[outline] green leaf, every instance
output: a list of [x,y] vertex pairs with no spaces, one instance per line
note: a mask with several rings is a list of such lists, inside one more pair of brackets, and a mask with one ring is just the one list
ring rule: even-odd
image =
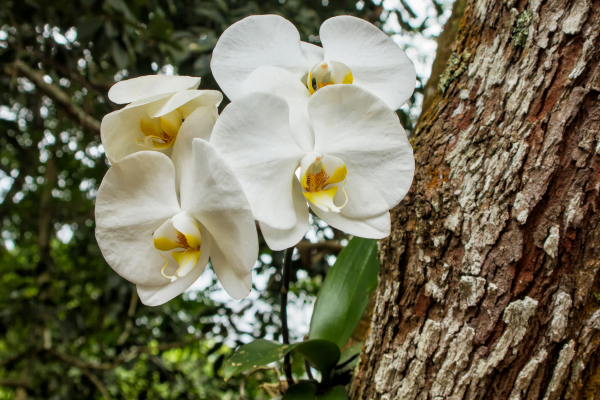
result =
[[348,340],[361,318],[366,308],[370,294],[376,287],[380,265],[377,259],[377,244],[376,240],[354,237],[340,254],[334,265],[329,271],[322,287],[319,292],[312,317],[309,335],[309,339],[324,339],[334,342],[341,348]]
[[297,353],[306,359],[318,369],[321,373],[323,382],[327,382],[331,378],[333,370],[337,364],[341,354],[338,346],[334,343],[330,341],[321,339],[315,339],[297,343],[294,352]]
[[232,355],[226,363],[224,369],[224,378],[226,381],[234,375],[241,372],[271,363],[280,359],[295,347],[295,345],[284,345],[280,343],[263,339],[259,339],[244,345],[239,348],[237,352]]
[[340,357],[340,351],[335,343],[325,340],[320,339],[314,340],[309,340],[288,345],[284,345],[278,342],[263,339],[259,339],[242,346],[233,354],[225,364],[224,371],[224,377],[227,382],[233,375],[277,361],[283,358],[286,354],[295,349],[297,354],[305,358],[321,371],[324,380],[328,380],[331,376],[332,372]]
[[346,364],[345,367],[350,366],[355,366],[358,360],[358,355],[361,352],[363,343],[359,342],[351,346],[342,352],[338,365]]
[[348,396],[347,396],[345,388],[342,386],[337,386],[316,398],[319,400],[348,400]]
[[310,381],[300,381],[294,385],[290,386],[283,396],[281,400],[315,400],[316,396],[317,387],[315,383]]

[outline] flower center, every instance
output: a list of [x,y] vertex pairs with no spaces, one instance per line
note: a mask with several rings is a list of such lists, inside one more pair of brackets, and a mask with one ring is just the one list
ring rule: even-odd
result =
[[346,65],[340,62],[332,61],[326,62],[324,61],[317,64],[309,71],[306,84],[311,94],[314,94],[315,92],[323,87],[333,84],[353,84],[353,77],[351,69]]
[[179,111],[175,110],[158,118],[143,118],[140,122],[140,128],[144,136],[143,138],[135,138],[137,144],[146,150],[163,150],[173,146],[180,128],[183,122],[183,118]]
[[[322,155],[318,153],[309,153],[301,162],[301,182],[305,198],[320,209],[327,212],[340,212],[343,207],[347,204],[348,198],[344,189],[347,172],[346,164],[340,159],[336,157],[328,155]],[[337,206],[334,201],[340,185],[345,199],[344,205]]]
[[[154,233],[154,245],[157,250],[162,251],[180,250],[171,252],[171,256],[178,262],[179,268],[170,276],[165,273],[168,264],[168,260],[161,270],[161,274],[172,282],[188,274],[196,265],[201,254],[201,241],[202,235],[198,224],[196,220],[185,213],[180,213],[163,223]],[[165,260],[167,259],[161,254]]]

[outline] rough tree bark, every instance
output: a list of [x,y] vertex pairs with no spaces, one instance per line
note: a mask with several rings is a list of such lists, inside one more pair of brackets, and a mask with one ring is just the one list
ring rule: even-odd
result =
[[370,332],[352,386],[352,399],[549,399],[600,399],[600,303],[593,294],[600,292],[600,199],[600,38],[600,0],[469,0],[458,32],[454,51],[440,80],[438,95],[411,139],[418,165],[412,190],[394,211],[392,235],[379,244],[382,267]]

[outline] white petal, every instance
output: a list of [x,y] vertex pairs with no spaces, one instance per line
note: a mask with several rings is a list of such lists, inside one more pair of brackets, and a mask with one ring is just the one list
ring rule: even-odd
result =
[[365,238],[380,239],[384,238],[390,235],[391,226],[390,213],[386,211],[382,214],[366,218],[353,218],[345,215],[343,210],[341,213],[325,212],[311,205],[311,208],[318,217],[333,227],[349,234]]
[[349,16],[339,16],[325,20],[320,29],[320,37],[325,53],[325,61],[336,61],[344,63],[351,68],[353,76],[353,84],[367,89],[382,99],[394,110],[400,108],[411,96],[414,90],[416,82],[416,74],[413,64],[403,51],[385,33],[365,20]]
[[199,260],[195,267],[185,276],[173,282],[169,282],[158,286],[153,286],[137,285],[137,291],[142,303],[148,306],[156,306],[164,304],[182,293],[187,289],[198,279],[205,269],[210,255],[210,242],[208,241],[202,244],[202,252]]
[[179,109],[185,119],[189,118],[189,117],[197,108],[202,107],[207,107],[211,113],[213,118],[213,122],[216,122],[218,115],[218,107],[223,99],[223,95],[221,92],[213,90],[203,90],[202,96],[198,97],[183,105]]
[[312,66],[324,60],[324,50],[323,48],[310,43],[305,42],[301,42],[300,44],[304,55],[307,60],[309,66]]
[[[237,266],[227,254],[224,250],[222,250],[213,243],[210,256],[212,266],[216,274],[219,281],[227,293],[234,299],[241,299],[246,297],[251,293],[252,285],[251,272],[249,271],[243,274],[239,274]],[[207,239],[212,242],[216,240],[209,233]],[[256,261],[257,252],[254,256]],[[255,241],[257,244],[257,239]]]
[[143,150],[136,142],[135,138],[143,138],[144,136],[140,128],[140,122],[144,117],[148,119],[146,106],[129,106],[119,110],[115,111],[106,115],[103,119],[101,125],[101,140],[107,156],[112,164],[129,155]]
[[296,225],[292,229],[284,230],[274,229],[265,223],[259,222],[261,231],[266,242],[270,249],[277,251],[284,250],[295,245],[302,240],[309,228],[309,213],[306,200],[302,194],[301,186],[296,176],[293,176],[293,192],[294,208],[296,213],[297,221]]
[[229,27],[220,37],[212,53],[211,68],[214,77],[223,92],[233,101],[242,95],[241,86],[250,74],[258,67],[268,65],[284,68],[300,79],[304,76],[310,66],[301,50],[299,33],[292,23],[277,15],[248,16]]
[[194,109],[200,106],[208,106],[217,107],[222,99],[222,95],[220,92],[211,90],[185,90],[176,93],[167,98],[156,101],[148,105],[148,113],[151,118],[154,118],[162,116],[174,110],[181,108],[182,114],[184,118],[187,118]]
[[346,215],[357,218],[376,216],[395,207],[404,197],[411,186],[415,168],[413,152],[397,116],[384,102],[364,89],[353,85],[331,85],[320,90],[314,94],[309,102],[309,110],[315,133],[315,151],[339,157],[347,164],[346,189],[349,201],[343,210]]
[[[237,276],[244,282],[254,265],[258,255],[258,239],[255,224],[250,207],[239,182],[231,169],[215,148],[209,143],[200,139],[194,139],[193,144],[195,177],[193,182],[194,186],[189,197],[182,197],[183,208],[203,225],[214,241],[211,247],[211,257],[218,276],[220,266],[227,269],[227,276],[232,274]],[[203,230],[203,241],[207,235]],[[228,293],[226,283],[222,282]]]
[[266,91],[281,96],[287,100],[289,107],[289,116],[291,132],[294,139],[299,148],[305,151],[311,151],[314,144],[314,140],[312,128],[307,107],[310,94],[305,85],[291,73],[284,69],[270,66],[263,66],[256,69],[248,78],[242,86],[242,92],[247,93],[259,91]]
[[196,89],[200,83],[200,78],[183,76],[150,75],[152,76],[144,76],[119,82],[112,86],[108,94],[109,99],[115,103],[120,104],[130,103],[152,98],[160,98],[166,95],[183,90],[192,89]]
[[228,105],[217,120],[210,141],[217,148],[234,171],[241,183],[252,209],[254,218],[277,229],[290,229],[296,225],[296,219],[292,196],[292,182],[291,178],[304,154],[297,146],[292,138],[289,125],[288,105],[284,98],[265,92],[253,92]]
[[165,261],[154,246],[153,233],[168,219],[177,214],[180,210],[175,192],[175,171],[171,160],[164,155],[156,152],[142,152],[127,157],[113,165],[106,174],[98,191],[95,208],[96,222],[96,238],[103,255],[108,264],[120,275],[133,283],[147,285],[163,285],[166,279],[160,273]]
[[[177,177],[176,183],[177,193],[188,190],[192,187],[193,173],[194,169],[192,159],[193,159],[192,142],[194,138],[198,138],[209,141],[214,124],[212,113],[212,108],[204,107],[199,107],[185,119],[178,133],[177,138],[173,147],[171,158],[175,166]],[[181,185],[182,181],[187,184]]]

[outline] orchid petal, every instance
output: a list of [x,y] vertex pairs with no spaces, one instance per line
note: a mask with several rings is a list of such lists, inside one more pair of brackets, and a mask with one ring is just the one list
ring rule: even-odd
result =
[[103,255],[108,264],[120,275],[133,283],[152,286],[164,284],[165,280],[160,271],[165,262],[158,250],[154,247],[153,234],[167,220],[177,214],[180,210],[175,191],[175,170],[170,159],[164,155],[156,152],[143,152],[131,155],[114,164],[105,175],[96,198],[96,238]]
[[211,68],[214,77],[222,90],[232,101],[237,99],[242,95],[241,86],[251,73],[260,66],[269,65],[284,68],[290,72],[300,80],[305,74],[310,66],[303,53],[300,43],[299,33],[292,23],[277,15],[262,15],[260,16],[249,16],[235,23],[223,32],[212,53]]
[[[210,241],[205,241],[202,245],[202,252],[198,261],[193,269],[186,275],[173,282],[164,283],[161,285],[155,286],[137,285],[137,291],[142,303],[148,306],[156,306],[161,305],[171,300],[181,294],[193,284],[201,276],[207,265],[210,253]],[[163,277],[163,282],[165,281]]]
[[259,222],[260,228],[264,238],[269,248],[275,251],[285,250],[287,248],[292,247],[302,240],[309,228],[309,213],[306,201],[302,193],[302,189],[300,183],[295,175],[292,176],[293,182],[292,188],[293,194],[294,208],[296,213],[297,223],[293,228],[285,230],[275,229],[263,222]]
[[160,117],[173,111],[173,110],[180,109],[182,115],[185,120],[196,108],[203,106],[211,106],[216,108],[222,100],[222,95],[220,92],[212,90],[184,90],[179,92],[175,93],[168,97],[154,102],[148,105],[148,115],[152,118]]
[[263,66],[256,69],[248,78],[242,86],[242,91],[245,93],[260,91],[266,91],[285,98],[289,106],[289,119],[292,136],[298,147],[304,151],[311,151],[314,144],[314,139],[310,120],[307,107],[310,94],[305,85],[291,73],[284,69],[270,66]]
[[[213,269],[219,281],[227,293],[233,298],[237,300],[247,297],[250,293],[252,289],[251,269],[243,274],[238,273],[237,265],[233,263],[231,257],[228,257],[227,253],[219,248],[215,243],[211,243],[212,248],[210,258]],[[215,242],[209,231],[207,235],[207,241]],[[258,250],[258,248],[254,258],[255,263]],[[257,238],[253,241],[257,244]]]
[[365,238],[380,239],[384,238],[390,235],[391,229],[391,224],[390,213],[387,211],[378,215],[366,218],[353,218],[344,214],[345,209],[341,213],[325,212],[311,205],[311,208],[318,217],[332,227],[352,235]]
[[[223,281],[219,275],[226,276],[222,279],[233,279],[237,277],[239,282],[247,283],[247,276],[255,264],[258,254],[258,239],[255,224],[250,207],[238,180],[223,158],[211,144],[201,139],[193,139],[193,164],[196,172],[193,183],[194,188],[188,197],[182,196],[182,204],[184,209],[201,223],[206,229],[203,240],[208,232],[214,242],[211,246],[211,258],[216,273],[226,290],[234,297],[239,298],[241,293],[238,289],[228,290],[230,282]],[[240,297],[245,297],[251,288],[251,282],[248,291]],[[237,284],[233,284],[233,288],[238,288]]]
[[293,204],[292,193],[292,176],[304,154],[292,139],[289,126],[289,106],[283,97],[264,92],[253,92],[228,105],[222,113],[214,127],[211,142],[220,152],[235,172],[251,205],[254,218],[276,229],[292,229],[296,224],[296,215]]
[[[146,138],[140,126],[143,119],[149,121],[149,117],[147,113],[147,106],[131,106],[115,111],[105,116],[102,121],[101,126],[101,139],[107,156],[110,162],[114,163],[131,154],[138,152],[142,150],[137,143],[136,139]],[[171,149],[164,151],[169,154]]]
[[[303,53],[307,61],[307,64],[310,66],[314,65],[324,60],[324,50],[323,48],[310,43],[305,42],[301,42],[300,45]],[[305,71],[306,74],[309,71]]]
[[411,186],[415,168],[413,152],[397,116],[383,101],[364,89],[353,85],[332,85],[318,91],[312,96],[308,106],[315,133],[315,151],[338,157],[346,164],[347,172],[345,189],[348,197],[348,202],[343,210],[345,215],[357,218],[373,217],[393,208],[403,199]]
[[192,160],[193,160],[192,142],[194,138],[198,138],[209,141],[214,124],[211,107],[200,107],[188,116],[182,124],[172,151],[171,158],[175,166],[177,178],[176,183],[176,189],[180,196],[188,196],[182,193],[192,188],[193,174],[194,169]]
[[324,61],[334,61],[341,62],[350,67],[353,77],[353,84],[365,88],[382,99],[394,110],[400,108],[413,94],[416,82],[416,74],[415,69],[411,61],[395,42],[379,29],[367,21],[351,16],[339,16],[325,20],[320,29],[320,37],[325,53]]
[[196,89],[200,83],[200,78],[184,76],[151,75],[125,80],[117,83],[110,88],[108,95],[109,99],[115,103],[120,104],[131,103],[150,99],[154,100],[169,96],[171,94],[180,91],[190,89]]

